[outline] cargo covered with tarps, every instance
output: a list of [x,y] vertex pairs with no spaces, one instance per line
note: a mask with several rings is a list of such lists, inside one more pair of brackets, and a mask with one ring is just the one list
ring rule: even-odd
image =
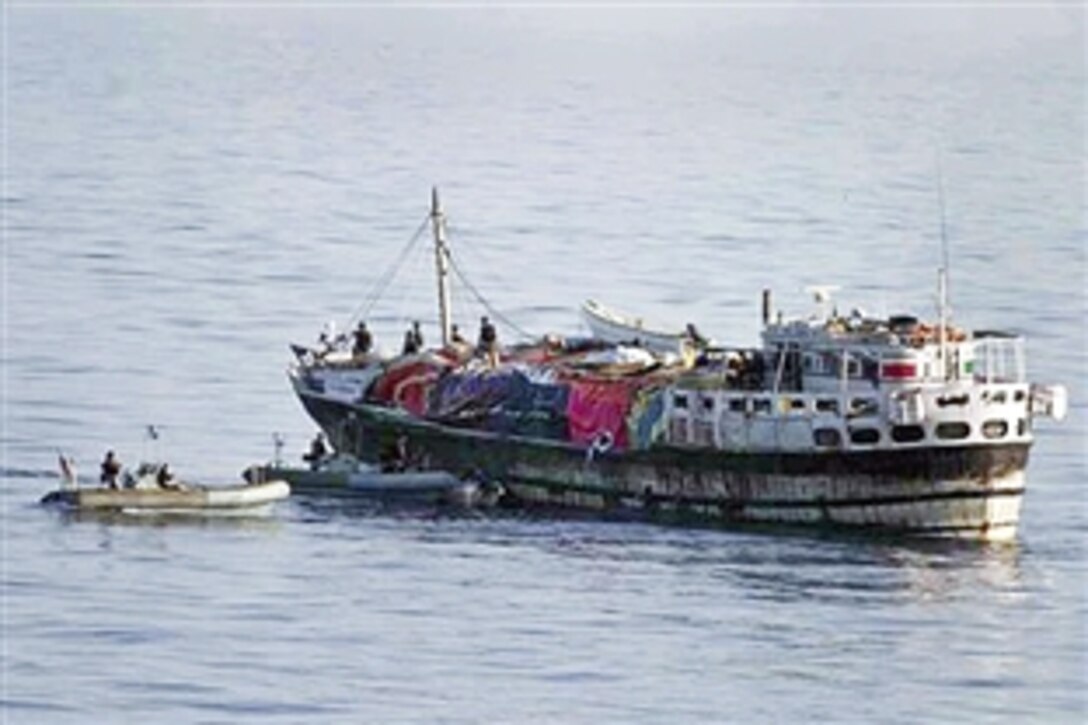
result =
[[453,425],[471,426],[502,434],[561,440],[567,440],[566,411],[569,391],[566,385],[532,380],[522,371],[515,369],[468,371],[450,372],[437,381],[431,391],[427,418]]
[[381,403],[402,408],[419,417],[427,414],[430,395],[434,386],[451,367],[451,363],[444,358],[434,355],[421,355],[399,358],[387,366],[383,373],[372,382],[365,396],[367,401]]
[[397,359],[374,380],[366,395],[367,400],[401,408],[412,414],[447,426],[476,428],[498,434],[559,441],[599,450],[649,447],[660,436],[663,411],[660,376],[609,376],[561,365],[517,364],[494,369],[472,365],[459,366],[440,356],[423,355]]

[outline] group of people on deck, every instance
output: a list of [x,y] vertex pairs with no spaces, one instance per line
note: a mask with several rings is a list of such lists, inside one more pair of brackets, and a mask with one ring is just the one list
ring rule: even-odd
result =
[[[499,347],[497,331],[494,325],[487,316],[481,317],[479,336],[475,352],[486,359],[490,367],[497,367],[499,360]],[[374,345],[373,337],[364,320],[360,321],[353,334],[352,356],[357,358],[364,357],[372,352]],[[414,321],[405,333],[401,353],[403,355],[414,355],[423,351],[424,341],[419,321]],[[468,344],[460,332],[458,325],[454,324],[451,329],[450,344],[457,348]]]
[[[122,472],[122,465],[113,450],[108,450],[105,457],[100,466],[100,481],[105,487],[115,490],[121,488],[118,479]],[[184,488],[181,484],[176,481],[167,463],[162,463],[158,468],[155,474],[155,483],[162,489],[180,490]]]

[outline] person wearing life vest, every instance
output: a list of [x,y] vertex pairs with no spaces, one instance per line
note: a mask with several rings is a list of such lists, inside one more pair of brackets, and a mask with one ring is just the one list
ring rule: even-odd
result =
[[360,321],[354,333],[353,357],[361,357],[367,355],[371,350],[373,343],[373,338],[364,321]]
[[311,470],[317,470],[328,453],[323,433],[319,432],[315,437],[311,443],[310,450],[303,456],[303,460],[309,462]]
[[423,349],[423,339],[419,321],[414,321],[411,328],[406,331],[402,351],[402,355],[412,355],[417,354]]
[[121,464],[116,458],[113,450],[109,450],[106,455],[101,465],[101,470],[100,481],[111,489],[115,489],[119,488],[117,478],[121,471]]
[[176,482],[172,473],[169,469],[168,464],[164,463],[160,466],[156,476],[156,482],[159,487],[163,489],[175,490],[179,490],[183,487]]
[[481,324],[478,343],[478,352],[487,358],[489,367],[494,368],[498,366],[498,348],[497,333],[496,329],[487,316],[481,317]]

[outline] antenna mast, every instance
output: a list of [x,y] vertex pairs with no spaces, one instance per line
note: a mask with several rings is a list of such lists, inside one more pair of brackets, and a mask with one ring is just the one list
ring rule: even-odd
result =
[[445,237],[445,218],[441,208],[437,187],[432,187],[432,206],[430,214],[435,244],[435,254],[439,301],[439,320],[443,347],[449,345],[452,334],[450,289],[448,280],[450,263],[449,250]]
[[942,369],[942,380],[947,380],[949,376],[948,355],[948,333],[947,328],[949,319],[948,296],[948,267],[949,263],[947,231],[943,182],[943,171],[940,154],[938,149],[937,159],[938,181],[938,196],[940,215],[941,261],[938,273],[938,294],[939,334],[940,353]]

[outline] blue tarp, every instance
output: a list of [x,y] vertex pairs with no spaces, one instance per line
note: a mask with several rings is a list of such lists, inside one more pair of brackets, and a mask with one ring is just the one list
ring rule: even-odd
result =
[[562,440],[566,435],[566,412],[570,388],[564,384],[533,383],[520,371],[482,371],[473,373],[458,372],[445,375],[433,387],[427,416],[441,420],[476,420],[473,424],[494,432]]

